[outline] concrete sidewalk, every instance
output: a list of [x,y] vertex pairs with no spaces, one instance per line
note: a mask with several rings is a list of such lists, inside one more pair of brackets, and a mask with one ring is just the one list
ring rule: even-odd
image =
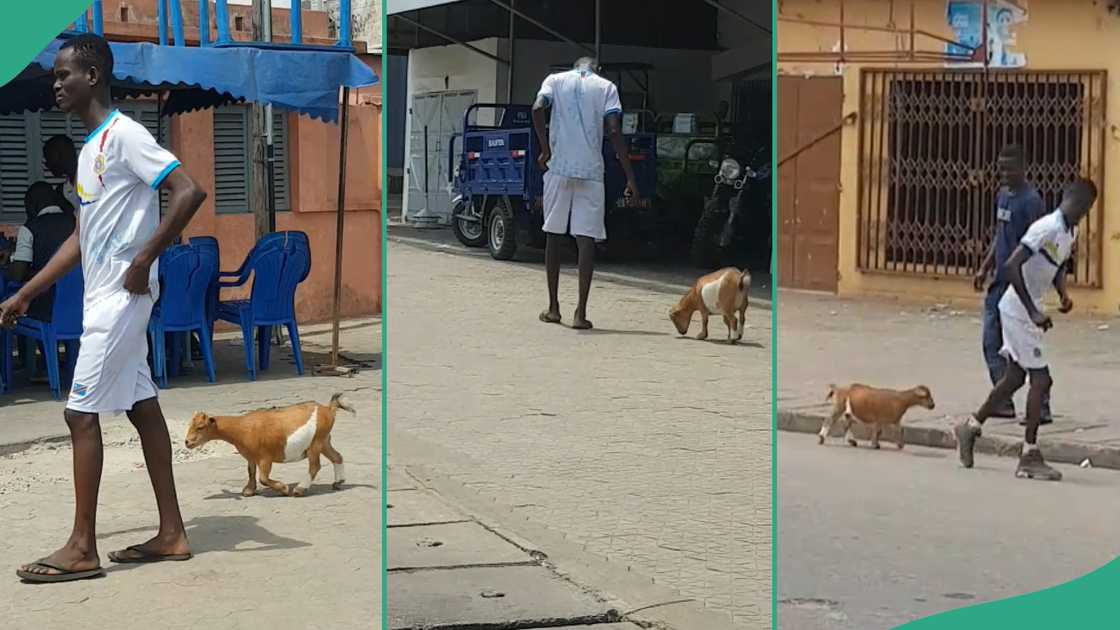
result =
[[637,630],[641,628],[659,628],[663,630],[734,630],[727,616],[710,610],[672,589],[588,553],[586,548],[482,497],[477,491],[425,465],[399,465],[397,459],[420,460],[419,449],[442,458],[459,458],[455,453],[410,438],[396,433],[391,440],[395,452],[406,457],[391,456],[387,481],[388,509],[389,630],[433,630],[467,628],[560,628],[594,630]]
[[[880,387],[903,388],[924,384],[932,389],[937,410],[912,409],[904,419],[906,442],[954,449],[952,423],[977,409],[991,389],[980,347],[981,324],[978,301],[973,310],[960,310],[933,303],[907,303],[866,298],[855,300],[782,290],[779,295],[778,394],[778,429],[816,433],[829,408],[825,401],[829,384],[860,382]],[[1113,317],[1079,317],[1075,314],[1065,316],[1052,312],[1056,326],[1044,337],[1052,363],[1054,424],[1041,428],[1040,443],[1050,461],[1078,464],[1088,458],[1093,466],[1120,469],[1120,425],[1113,396],[1120,376],[1120,321]],[[1023,430],[1016,420],[991,419],[976,449],[981,452],[1017,456]],[[1021,417],[1025,410],[1025,387],[1015,402]]]
[[[203,362],[197,361],[190,371],[170,379],[169,388],[160,392],[160,401],[169,423],[179,422],[183,431],[193,412],[206,407],[212,395],[221,400],[224,395],[235,392],[246,392],[245,411],[256,405],[271,406],[275,400],[287,399],[293,390],[292,381],[298,378],[290,345],[273,347],[270,371],[260,373],[256,382],[249,381],[244,362],[244,352],[241,333],[219,333],[215,336],[216,384],[207,383]],[[0,398],[0,455],[13,454],[37,444],[68,442],[69,434],[62,417],[64,402],[52,400],[47,384],[28,384],[17,369],[13,390]],[[340,364],[356,363],[367,369],[381,369],[381,319],[344,320],[340,326]],[[330,361],[331,324],[301,326],[300,334],[306,376],[314,378],[314,367]],[[116,437],[132,435],[127,419],[123,416],[101,419],[108,446]],[[297,392],[311,385],[311,381],[295,386]]]
[[[381,487],[380,370],[362,370],[352,378],[297,377],[278,353],[270,378],[247,385],[242,374],[223,372],[219,384],[211,385],[196,376],[184,377],[161,395],[172,439],[178,494],[194,556],[191,561],[140,565],[112,565],[107,552],[146,540],[154,534],[158,517],[138,438],[125,417],[103,419],[105,460],[99,500],[98,551],[109,574],[103,578],[63,584],[25,585],[13,574],[18,565],[46,555],[65,541],[74,517],[70,443],[45,441],[63,427],[61,402],[25,402],[17,397],[7,400],[0,418],[0,433],[11,446],[10,424],[17,420],[39,428],[39,441],[19,444],[18,449],[0,457],[0,617],[5,628],[158,628],[173,630],[200,628],[300,630],[313,627],[380,628],[381,601],[380,498]],[[346,461],[347,481],[339,491],[331,490],[331,466],[325,466],[306,498],[283,497],[267,489],[251,499],[240,496],[246,473],[245,462],[228,443],[214,442],[192,452],[182,448],[186,425],[194,409],[228,413],[313,399],[324,402],[335,392],[343,392],[358,414],[340,414],[331,439]],[[373,362],[380,343],[380,325],[367,321],[363,326],[350,323],[343,337],[345,354]],[[306,462],[274,466],[273,477],[294,484],[306,471]],[[304,347],[309,366],[322,361],[320,336],[313,329]]]
[[[396,291],[390,301],[389,465],[423,466],[470,489],[470,507],[488,506],[501,513],[496,522],[513,524],[522,537],[539,545],[556,537],[613,567],[675,592],[662,601],[690,600],[738,628],[771,628],[771,312],[750,309],[743,344],[728,345],[715,327],[710,341],[679,337],[666,316],[674,297],[602,280],[594,284],[590,316],[597,328],[585,332],[538,321],[545,290],[539,269],[389,243],[391,286],[417,287],[435,278],[448,289],[435,297],[423,291]],[[575,285],[567,279],[561,284],[562,313],[569,322]],[[628,599],[593,575],[582,584]],[[681,629],[718,628],[710,623],[678,624]]]
[[[703,272],[679,261],[672,262],[643,260],[614,261],[600,259],[596,261],[595,279],[599,281],[605,281],[641,289],[676,295],[685,293]],[[486,248],[471,249],[464,246],[455,238],[450,228],[424,228],[396,223],[390,223],[388,237],[390,241],[441,252],[494,261]],[[771,308],[771,279],[768,272],[761,270],[752,270],[751,307],[766,309]],[[544,251],[527,247],[520,248],[514,264],[528,266],[539,270],[543,264]],[[577,277],[575,248],[572,243],[564,253],[562,273],[573,278]]]

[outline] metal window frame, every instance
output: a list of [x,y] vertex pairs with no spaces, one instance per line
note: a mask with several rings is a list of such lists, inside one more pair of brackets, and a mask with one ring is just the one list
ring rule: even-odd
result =
[[[246,203],[241,209],[223,209],[219,204],[219,193],[216,184],[214,194],[215,213],[220,216],[252,213],[249,205],[250,187],[249,176],[252,156],[251,129],[249,118],[251,106],[244,104],[232,104],[219,107],[214,110],[215,117],[211,124],[213,164],[216,170],[218,163],[216,136],[216,114],[236,112],[240,115],[242,140],[245,151],[242,161],[242,169]],[[278,137],[282,138],[283,152],[274,154],[275,164],[283,164],[285,178],[286,178],[283,198],[276,197],[276,212],[291,212],[293,208],[291,186],[292,177],[291,168],[291,127],[287,112],[278,112],[273,119],[274,127],[280,124],[279,135],[274,131],[274,139]],[[215,185],[217,175],[215,171]]]

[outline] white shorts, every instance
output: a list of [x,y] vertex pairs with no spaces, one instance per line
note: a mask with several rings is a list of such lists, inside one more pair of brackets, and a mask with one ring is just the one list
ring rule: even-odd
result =
[[544,179],[543,214],[543,229],[546,233],[590,237],[598,241],[606,241],[604,185],[602,181],[570,178],[545,172]]
[[1044,369],[1048,366],[1043,350],[1043,330],[1030,321],[1000,312],[1000,321],[1003,343],[1000,354],[1014,362],[1026,370]]
[[154,302],[152,295],[134,295],[122,290],[86,306],[83,317],[83,332],[67,409],[84,413],[107,413],[118,414],[132,410],[134,403],[158,396],[158,389],[152,379],[147,360],[148,349],[147,330]]

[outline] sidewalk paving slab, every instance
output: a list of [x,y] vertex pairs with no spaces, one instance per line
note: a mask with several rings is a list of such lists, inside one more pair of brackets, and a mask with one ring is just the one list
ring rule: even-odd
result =
[[393,528],[389,535],[388,558],[388,569],[393,571],[485,565],[504,565],[535,562],[528,554],[491,532],[476,522],[453,523]]
[[478,567],[410,573],[394,573],[389,581],[390,630],[477,628],[527,628],[557,626],[559,622],[574,625],[618,621],[619,613],[599,598],[567,581],[542,566],[518,566],[514,567]]
[[387,523],[389,527],[399,527],[461,522],[469,520],[430,492],[419,490],[395,490],[391,488],[388,493],[387,512],[388,519]]

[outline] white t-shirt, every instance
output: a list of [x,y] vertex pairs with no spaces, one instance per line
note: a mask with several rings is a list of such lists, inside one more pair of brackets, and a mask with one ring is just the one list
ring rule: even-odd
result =
[[80,205],[80,200],[75,187],[67,178],[62,185],[62,193],[68,202],[69,200],[76,213]]
[[[1033,253],[1022,266],[1022,274],[1026,288],[1037,309],[1043,313],[1043,299],[1052,287],[1056,275],[1070,256],[1077,237],[1077,227],[1067,225],[1065,217],[1060,210],[1055,210],[1034,222],[1019,243]],[[1013,287],[1008,287],[999,304],[1001,315],[1030,321],[1029,314]]]
[[549,165],[549,173],[571,178],[602,181],[604,176],[602,148],[605,116],[623,112],[616,86],[610,81],[591,72],[574,69],[568,71],[552,74],[544,79],[537,98],[543,97],[551,106],[549,141],[552,155]]
[[[161,147],[141,124],[114,110],[98,128],[88,136],[79,156],[76,188],[80,199],[79,220],[86,306],[90,305],[106,296],[122,290],[125,274],[135,257],[153,236],[159,224],[158,186],[180,164],[173,154]],[[152,264],[149,283],[153,301],[158,298],[158,261]]]
[[[11,256],[11,262],[22,262],[30,264],[34,259],[34,238],[33,234],[29,228],[24,225],[18,229],[15,251]],[[49,214],[60,214],[64,211],[58,206],[48,206],[41,209],[37,216]]]

